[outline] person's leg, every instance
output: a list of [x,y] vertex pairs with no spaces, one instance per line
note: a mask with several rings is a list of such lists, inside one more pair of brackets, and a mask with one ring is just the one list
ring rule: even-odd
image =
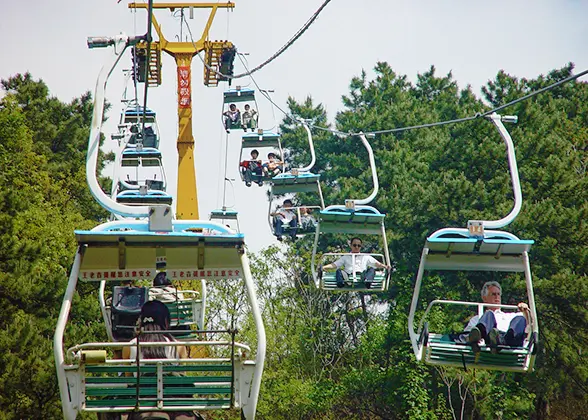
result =
[[373,267],[368,267],[363,273],[363,280],[365,284],[366,288],[370,288],[373,281],[374,281],[375,275],[375,268]]
[[250,187],[251,186],[252,178],[252,173],[250,169],[249,168],[245,168],[243,172],[243,177],[246,184],[246,186]]
[[263,178],[262,180],[263,175],[262,171],[262,167],[258,166],[255,169],[254,167],[253,173],[255,176],[255,183],[256,181],[258,185],[261,186],[263,185]]
[[487,310],[482,316],[479,320],[476,326],[480,330],[482,338],[486,340],[490,331],[496,327],[496,321],[495,316],[493,311]]
[[488,343],[488,333],[492,331],[496,326],[496,322],[494,314],[492,311],[486,311],[478,321],[477,325],[470,331],[466,339],[467,343],[471,344],[475,352],[480,350],[478,344],[481,339],[484,339]]
[[346,272],[345,272],[341,269],[337,269],[336,272],[336,281],[337,287],[341,288],[345,286],[346,281],[348,280],[348,276]]
[[296,239],[296,235],[298,230],[298,226],[297,221],[298,220],[294,219],[289,222],[290,227],[291,227],[290,231],[290,235],[293,241],[297,240]]
[[520,347],[523,345],[525,336],[525,331],[527,324],[526,318],[521,315],[512,319],[509,325],[509,328],[503,337],[504,344],[508,346],[515,347]]
[[280,241],[282,240],[283,230],[283,221],[280,219],[276,218],[275,220],[274,218],[274,233],[278,240]]

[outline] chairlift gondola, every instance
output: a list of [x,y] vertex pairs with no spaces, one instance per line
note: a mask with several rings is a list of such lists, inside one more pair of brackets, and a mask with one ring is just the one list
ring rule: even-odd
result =
[[[236,225],[236,232],[240,232],[238,213],[236,210],[233,210],[226,207],[222,207],[221,209],[215,209],[211,211],[209,218],[210,221],[217,221],[217,223],[225,224],[227,222],[231,223],[233,221]],[[226,224],[227,227],[230,227],[230,224]]]
[[[415,355],[418,361],[435,365],[506,371],[527,372],[533,369],[539,333],[530,266],[528,254],[533,241],[520,239],[511,233],[495,230],[511,223],[519,213],[523,202],[513,141],[502,122],[516,122],[517,117],[501,116],[494,113],[488,117],[498,130],[506,145],[508,160],[514,195],[514,207],[506,217],[495,221],[473,220],[468,222],[468,228],[446,228],[436,231],[427,238],[422,253],[408,320],[409,333]],[[524,273],[531,317],[529,331],[523,346],[502,348],[498,353],[485,344],[479,347],[479,353],[470,346],[453,340],[449,336],[429,331],[427,318],[434,305],[453,306],[468,306],[477,308],[479,317],[489,305],[481,303],[438,299],[430,302],[420,320],[419,327],[415,331],[415,316],[419,301],[419,295],[425,273],[438,270],[453,271],[502,272],[520,272]],[[517,306],[492,304],[493,307],[510,310],[517,309]]]
[[[223,97],[223,123],[226,130],[229,131],[232,129],[242,129],[246,131],[250,128],[252,131],[256,130],[259,116],[257,103],[255,97],[255,91],[252,89],[238,86],[234,89],[229,89],[224,92]],[[244,103],[244,109],[239,109],[237,104]],[[250,109],[252,105],[256,105],[254,109]]]
[[[162,232],[148,229],[153,221],[110,221],[90,231],[76,231],[76,238],[79,245],[56,328],[54,350],[64,417],[72,420],[81,412],[109,413],[148,412],[155,410],[162,412],[239,408],[247,419],[253,419],[258,398],[265,355],[265,333],[247,257],[244,251],[244,235],[234,233],[218,223],[196,221],[173,221],[171,230]],[[66,326],[78,281],[117,283],[122,281],[152,279],[162,266],[174,278],[189,280],[225,281],[229,279],[243,280],[257,332],[257,355],[253,360],[248,357],[252,352],[249,346],[235,341],[235,333],[231,331],[215,332],[228,338],[214,341],[200,339],[197,335],[210,333],[205,330],[194,330],[192,335],[182,340],[155,344],[163,346],[206,346],[215,349],[221,356],[204,358],[137,360],[123,359],[112,352],[129,346],[128,342],[96,342],[76,344],[66,350],[63,345]],[[209,235],[201,233],[206,230],[216,232]]]
[[[382,292],[388,290],[391,270],[376,270],[376,280],[368,287],[362,279],[355,273],[350,274],[350,283],[342,287],[337,287],[334,272],[325,272],[319,273],[319,266],[323,266],[330,254],[325,254],[321,257],[319,265],[317,256],[319,238],[321,234],[330,233],[335,233],[355,235],[378,235],[382,240],[383,253],[367,254],[362,255],[371,256],[377,259],[383,256],[383,264],[390,267],[391,265],[384,223],[385,215],[381,213],[375,208],[368,205],[377,195],[379,187],[373,149],[362,132],[359,136],[368,153],[374,188],[371,194],[364,199],[356,200],[351,199],[346,201],[345,205],[331,205],[320,211],[316,230],[311,263],[311,268],[316,287],[325,290],[340,291]],[[340,255],[349,255],[354,258],[352,253],[342,254]]]
[[[316,160],[312,134],[306,122],[302,121],[301,122],[306,131],[311,155],[311,160],[310,164],[304,167],[294,168],[287,172],[279,174],[271,178],[271,185],[268,212],[268,221],[275,236],[276,234],[276,222],[272,215],[273,203],[277,195],[309,192],[317,195],[319,199],[319,205],[307,205],[293,206],[290,211],[296,212],[297,228],[297,236],[304,236],[305,234],[314,233],[317,225],[316,221],[317,217],[314,213],[324,209],[324,201],[320,184],[320,175],[311,172]],[[286,234],[293,228],[287,224],[283,226]]]
[[[281,144],[280,135],[276,133],[258,128],[257,132],[242,134],[241,148],[239,158],[239,172],[242,180],[246,183],[246,171],[249,166],[249,163],[253,161],[251,156],[244,156],[244,152],[252,152],[259,149],[272,149],[270,153],[274,154],[280,160],[283,156],[283,150]],[[262,166],[258,163],[264,159],[260,155],[255,161],[258,170],[250,174],[252,182],[263,183],[268,183],[272,180],[273,176],[264,173]]]

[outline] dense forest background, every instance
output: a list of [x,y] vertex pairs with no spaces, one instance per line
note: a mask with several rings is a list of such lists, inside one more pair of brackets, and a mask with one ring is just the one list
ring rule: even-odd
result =
[[[433,368],[416,363],[408,340],[407,317],[419,256],[426,236],[441,227],[464,226],[469,219],[500,218],[512,208],[512,194],[504,145],[492,124],[482,118],[462,124],[378,136],[373,140],[381,188],[374,205],[386,215],[387,238],[395,268],[389,292],[373,295],[323,293],[308,286],[311,238],[307,237],[282,251],[272,246],[251,258],[263,311],[268,347],[258,419],[516,419],[582,419],[588,417],[588,364],[585,357],[588,338],[588,176],[588,83],[571,82],[504,110],[504,114],[519,115],[519,124],[508,127],[515,142],[524,199],[521,215],[507,229],[522,238],[535,240],[531,255],[540,328],[540,345],[535,371],[527,375]],[[0,398],[0,419],[29,419],[62,418],[52,352],[52,337],[75,248],[74,229],[93,227],[107,216],[91,197],[85,181],[85,156],[93,101],[87,93],[67,104],[51,96],[47,85],[27,74],[1,81],[4,95],[0,101]],[[336,115],[334,128],[344,132],[371,131],[475,115],[572,75],[572,64],[530,81],[499,72],[484,88],[480,99],[469,88],[460,89],[450,75],[437,76],[433,67],[410,83],[406,76],[396,74],[387,63],[377,63],[373,80],[364,73],[351,80],[349,92],[343,98],[344,110]],[[317,168],[322,174],[326,203],[342,203],[345,198],[366,196],[372,188],[366,153],[355,138],[341,138],[324,131],[316,131]],[[430,276],[421,295],[423,302],[438,298],[478,301],[480,286],[489,278],[502,281],[504,303],[525,300],[524,279],[518,275]],[[94,285],[82,285],[77,293],[66,338],[73,343],[105,339]],[[218,285],[211,290],[209,326],[236,321],[243,336],[255,339],[240,289]],[[309,161],[304,131],[286,119],[282,123],[283,142],[294,165]],[[310,99],[288,102],[290,112],[326,127],[328,111]],[[346,237],[331,235],[321,239],[322,250],[346,249]],[[210,413],[208,419],[238,418],[238,413]],[[459,326],[465,319],[446,315],[446,323]],[[377,251],[377,241],[369,238],[367,245]],[[311,196],[300,196],[298,201],[310,204]]]

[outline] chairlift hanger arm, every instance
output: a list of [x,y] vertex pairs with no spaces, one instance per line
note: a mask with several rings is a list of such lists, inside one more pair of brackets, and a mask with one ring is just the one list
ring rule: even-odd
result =
[[514,204],[513,208],[509,214],[501,219],[492,221],[482,221],[485,228],[494,229],[506,226],[515,220],[521,210],[522,202],[522,195],[514,145],[513,141],[508,131],[503,124],[503,121],[515,123],[517,122],[517,116],[502,116],[496,113],[492,113],[488,117],[498,130],[506,146],[510,173],[511,177],[514,197]]
[[88,148],[86,166],[86,177],[91,193],[101,206],[110,212],[128,217],[147,217],[150,211],[148,206],[139,206],[133,207],[120,204],[104,193],[98,182],[97,175],[97,164],[103,118],[106,86],[110,75],[122,57],[126,48],[142,39],[142,37],[129,37],[122,34],[112,38],[100,37],[88,38],[88,44],[89,48],[95,48],[113,46],[113,52],[111,56],[104,65],[98,77],[95,90],[94,101],[94,106]]
[[316,160],[316,158],[312,134],[308,125],[304,120],[300,120],[302,125],[306,131],[311,155],[311,160],[310,164],[304,167],[297,169],[301,172],[308,172],[312,169],[315,164]]
[[362,131],[358,135],[362,142],[368,153],[369,160],[372,176],[374,187],[372,193],[367,197],[363,199],[359,200],[354,200],[355,204],[364,205],[368,204],[377,196],[379,188],[379,184],[375,161],[372,147],[367,140],[366,136]]

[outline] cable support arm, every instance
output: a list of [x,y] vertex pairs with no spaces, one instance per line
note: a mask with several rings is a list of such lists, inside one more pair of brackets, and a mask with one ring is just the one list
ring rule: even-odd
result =
[[379,188],[379,184],[375,161],[372,147],[367,140],[364,133],[360,132],[358,135],[366,149],[368,153],[369,160],[372,176],[374,186],[372,192],[369,196],[364,199],[358,200],[352,200],[357,204],[362,205],[366,205],[370,203],[377,195]]
[[518,118],[515,116],[501,116],[498,114],[494,113],[487,117],[497,128],[506,146],[510,173],[511,177],[514,197],[514,207],[508,215],[501,219],[493,221],[482,221],[484,228],[495,229],[504,227],[511,223],[518,215],[521,209],[522,203],[522,195],[518,170],[516,159],[514,144],[508,130],[503,126],[503,121],[507,122],[516,123]]
[[311,155],[311,160],[310,164],[304,167],[297,169],[301,172],[308,172],[312,169],[315,164],[316,160],[316,158],[312,134],[308,125],[304,120],[300,120],[300,122],[306,131]]
[[128,217],[147,217],[150,211],[148,206],[128,206],[120,204],[104,193],[98,182],[97,175],[97,163],[100,144],[101,132],[103,119],[106,87],[109,77],[121,58],[123,53],[127,47],[143,39],[143,37],[130,37],[122,34],[113,38],[97,37],[88,38],[88,44],[89,48],[95,48],[113,46],[113,54],[105,64],[100,73],[96,85],[94,98],[94,104],[88,148],[86,166],[86,177],[91,193],[101,206],[110,212]]

